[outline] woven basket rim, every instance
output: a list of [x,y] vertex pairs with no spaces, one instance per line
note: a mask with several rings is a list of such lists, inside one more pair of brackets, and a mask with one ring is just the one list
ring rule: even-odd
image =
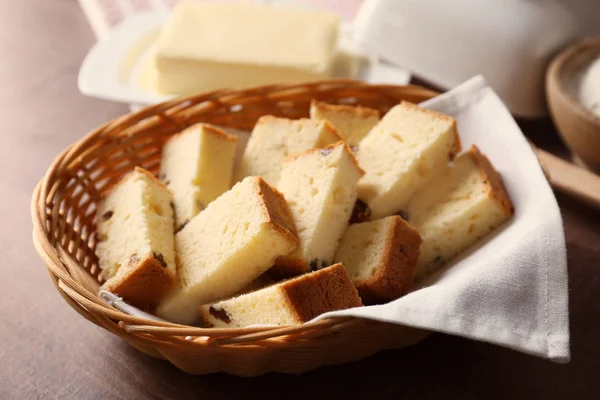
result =
[[150,340],[156,340],[162,344],[184,342],[206,345],[234,345],[251,344],[259,340],[281,337],[292,334],[306,333],[308,339],[315,330],[342,329],[355,323],[368,324],[381,322],[351,317],[334,317],[306,323],[296,326],[282,326],[247,328],[231,328],[221,329],[196,327],[132,316],[109,305],[100,299],[97,293],[92,293],[73,277],[68,264],[74,262],[63,248],[52,239],[53,231],[45,228],[44,222],[48,222],[47,208],[54,189],[52,184],[59,173],[59,169],[65,167],[81,158],[80,151],[110,130],[125,124],[137,123],[153,116],[174,114],[183,110],[189,105],[212,99],[232,102],[238,99],[266,93],[284,93],[311,87],[325,87],[323,94],[330,85],[332,90],[369,88],[373,90],[405,90],[417,97],[425,99],[437,96],[437,92],[415,85],[372,85],[361,81],[345,80],[329,80],[304,84],[284,84],[259,86],[243,90],[223,89],[174,99],[158,104],[145,107],[135,112],[118,117],[103,124],[66,148],[53,160],[43,177],[35,187],[31,202],[31,212],[33,224],[33,240],[35,248],[45,264],[58,291],[71,306],[88,320],[121,336],[123,330],[133,342],[136,336],[145,344]]

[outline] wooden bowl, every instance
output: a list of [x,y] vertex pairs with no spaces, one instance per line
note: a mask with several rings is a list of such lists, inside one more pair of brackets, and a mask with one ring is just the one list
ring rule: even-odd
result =
[[600,172],[600,117],[594,114],[577,100],[577,91],[582,72],[587,65],[600,56],[600,37],[590,37],[572,45],[559,54],[552,62],[546,74],[546,93],[552,118],[562,138],[573,154],[575,159],[579,159],[582,164],[596,172]]
[[34,191],[31,207],[34,228],[33,235],[35,247],[43,260],[58,291],[69,305],[89,321],[113,333],[148,355],[168,360],[180,369],[193,374],[203,374],[220,371],[243,376],[252,376],[270,372],[301,373],[321,366],[342,363],[366,357],[383,349],[407,346],[422,340],[429,332],[414,328],[359,318],[333,318],[296,326],[231,329],[210,329],[181,325],[132,316],[108,305],[98,297],[100,278],[98,260],[95,254],[96,238],[95,224],[96,204],[111,186],[137,165],[158,174],[162,147],[167,139],[186,127],[199,122],[205,122],[249,131],[260,116],[267,114],[291,118],[307,117],[311,99],[340,104],[359,104],[385,112],[403,99],[417,103],[435,96],[435,92],[416,86],[371,85],[353,81],[326,81],[306,84],[266,86],[242,90],[221,90],[178,99],[143,109],[105,124],[70,146],[56,158]]

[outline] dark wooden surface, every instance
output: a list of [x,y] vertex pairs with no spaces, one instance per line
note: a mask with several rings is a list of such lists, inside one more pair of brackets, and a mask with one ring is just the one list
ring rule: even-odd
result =
[[[564,219],[568,247],[572,341],[572,360],[570,364],[560,365],[490,345],[438,334],[411,348],[384,352],[362,361],[340,366],[322,368],[301,376],[269,375],[259,378],[243,379],[220,374],[196,377],[184,374],[168,363],[145,356],[115,337],[81,318],[58,295],[31,243],[30,196],[36,182],[59,151],[99,124],[127,111],[124,106],[86,98],[77,92],[76,79],[79,66],[94,39],[75,0],[0,0],[0,170],[4,173],[0,185],[0,236],[3,261],[0,280],[1,307],[0,330],[0,399],[70,398],[77,399],[122,398],[212,398],[216,399],[253,397],[332,398],[600,398],[600,212],[559,194],[558,198]],[[565,154],[550,121],[522,121],[521,126],[535,143],[559,154]]]

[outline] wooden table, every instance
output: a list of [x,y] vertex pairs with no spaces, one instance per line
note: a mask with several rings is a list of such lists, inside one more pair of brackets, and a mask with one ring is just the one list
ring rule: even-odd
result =
[[[81,61],[94,40],[76,0],[0,0],[0,118],[1,124],[0,169],[5,172],[0,188],[2,202],[0,236],[3,260],[0,288],[3,312],[0,321],[0,399],[66,398],[83,399],[114,398],[239,398],[250,396],[309,398],[398,398],[402,396],[425,398],[507,398],[511,397],[598,398],[600,389],[600,212],[562,195],[557,194],[564,219],[568,249],[572,343],[572,362],[567,365],[560,365],[491,345],[438,334],[411,348],[384,352],[362,361],[340,366],[322,368],[301,376],[270,375],[250,380],[223,375],[188,376],[166,362],[145,356],[112,335],[86,321],[73,311],[56,292],[41,261],[32,247],[29,201],[34,186],[54,157],[69,144],[99,124],[127,112],[127,107],[84,97],[77,91],[76,78]],[[546,120],[522,122],[523,129],[535,143],[558,154],[564,154],[551,123]]]

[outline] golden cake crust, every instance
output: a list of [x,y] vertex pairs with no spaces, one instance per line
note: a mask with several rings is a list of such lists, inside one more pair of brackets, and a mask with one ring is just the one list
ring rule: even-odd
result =
[[379,118],[381,113],[378,110],[357,105],[336,105],[318,101],[319,100],[311,100],[311,108],[315,107],[328,112],[334,112],[346,114],[353,116],[357,116],[363,118],[370,118],[374,117]]
[[295,223],[292,214],[286,201],[282,193],[270,185],[262,177],[252,177],[257,194],[262,200],[263,213],[271,226],[277,230],[291,242],[298,246],[299,240],[296,231]]
[[290,303],[293,307],[298,316],[298,320],[305,322],[331,310],[338,310],[362,306],[362,301],[345,268],[341,263],[339,263],[318,271],[314,273],[305,275],[285,282],[282,286]]
[[187,133],[192,130],[199,129],[203,129],[207,132],[225,140],[233,142],[238,142],[238,137],[234,135],[229,134],[222,129],[210,124],[206,123],[198,123],[188,127],[177,133],[172,136],[166,141],[167,143],[171,141],[176,140],[181,136]]
[[106,282],[101,288],[116,294],[123,298],[129,303],[137,307],[147,309],[151,309],[157,305],[172,287],[176,277],[168,271],[160,260],[160,258],[148,257],[143,260],[129,273],[120,279]]
[[509,215],[514,215],[514,206],[506,190],[505,186],[499,173],[494,168],[488,158],[473,144],[468,151],[472,158],[479,168],[480,173],[483,181],[487,182],[488,192],[488,196],[499,204],[504,211]]
[[103,197],[109,196],[116,188],[120,186],[128,180],[134,178],[136,173],[140,173],[144,175],[160,186],[162,188],[172,194],[169,188],[161,181],[149,171],[139,166],[135,166],[133,170],[129,172],[124,176],[116,183],[109,188],[104,194]]
[[393,216],[392,226],[385,242],[381,264],[374,275],[368,279],[355,282],[358,291],[365,304],[370,304],[386,302],[396,299],[409,292],[412,287],[416,265],[418,261],[420,252],[421,238],[417,230],[411,226],[399,216]]
[[297,258],[289,256],[281,256],[276,258],[275,264],[268,272],[270,277],[277,280],[281,279],[296,276],[308,272],[308,261],[301,258]]

